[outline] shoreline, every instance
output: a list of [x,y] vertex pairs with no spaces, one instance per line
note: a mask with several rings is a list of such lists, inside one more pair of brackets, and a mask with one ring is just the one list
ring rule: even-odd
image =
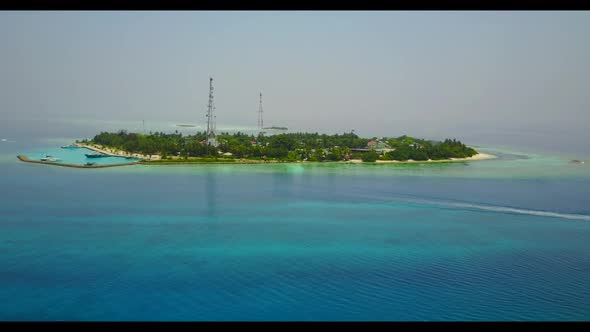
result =
[[148,160],[160,160],[160,155],[155,155],[152,157],[140,154],[134,153],[136,154],[129,153],[119,150],[112,149],[103,147],[99,145],[92,145],[80,143],[73,143],[73,145],[82,148],[87,148],[87,149],[111,156],[120,157],[130,157],[142,159],[139,161]]
[[282,161],[272,160],[268,161],[258,160],[246,160],[241,160],[229,161],[225,160],[213,161],[201,161],[197,160],[189,161],[166,161],[162,162],[156,161],[140,161],[137,163],[144,165],[193,165],[198,164],[202,165],[211,164],[235,164],[239,165],[250,164],[268,164],[303,163],[307,163],[303,161]]
[[111,156],[118,157],[131,157],[140,159],[133,162],[116,164],[94,165],[81,165],[47,161],[33,160],[24,155],[18,155],[17,158],[21,161],[25,162],[77,168],[102,168],[123,166],[136,165],[154,165],[158,166],[167,165],[208,165],[206,164],[243,165],[278,164],[303,164],[318,163],[363,164],[419,164],[446,163],[475,161],[495,159],[497,156],[485,153],[479,153],[471,157],[463,158],[454,158],[439,160],[425,160],[421,161],[413,160],[402,161],[392,160],[377,160],[374,162],[364,162],[360,159],[356,159],[345,161],[323,161],[325,162],[303,161],[254,160],[242,159],[234,159],[234,161],[221,160],[219,161],[201,161],[197,160],[187,161],[162,161],[159,155],[145,156],[146,155],[128,153],[118,150],[111,149],[100,146],[78,143],[73,143],[76,147],[84,148]]
[[[197,160],[193,161],[180,161],[176,162],[172,161],[152,163],[151,161],[157,161],[161,160],[159,155],[148,156],[139,154],[132,154],[118,150],[105,148],[101,146],[78,143],[74,143],[76,146],[90,149],[91,150],[113,156],[122,157],[132,157],[142,159],[138,162],[145,165],[161,165],[168,164],[172,165],[187,164],[259,164],[282,163],[310,163],[310,161],[265,161],[257,160],[239,159],[234,162],[227,162],[223,161],[215,162],[201,162]],[[373,163],[385,164],[394,163],[439,163],[458,162],[473,161],[494,159],[498,156],[480,152],[474,156],[463,158],[453,158],[438,160],[408,160],[404,161],[390,160],[377,160]],[[338,163],[366,163],[359,159],[353,159],[346,161],[335,161]],[[369,164],[372,162],[368,162],[365,164]]]
[[494,159],[498,156],[484,153],[479,153],[471,157],[461,158],[454,158],[439,160],[426,160],[422,161],[410,160],[405,161],[387,160],[378,160],[374,162],[364,162],[360,159],[355,159],[347,161],[325,161],[321,162],[307,161],[281,161],[273,160],[267,161],[257,160],[239,159],[232,162],[220,160],[221,161],[209,161],[205,162],[196,160],[192,161],[169,161],[161,162],[147,161],[143,160],[138,162],[139,164],[146,165],[183,165],[190,164],[188,165],[201,164],[296,164],[325,163],[356,164],[399,164],[422,163],[446,163],[459,162],[474,161]]
[[[438,160],[431,160],[431,159],[419,161],[417,160],[408,160],[404,161],[390,160],[377,160],[373,163],[380,163],[384,164],[389,163],[398,163],[402,164],[409,163],[442,163],[457,162],[474,161],[494,159],[498,157],[497,156],[485,153],[479,153],[473,156],[464,158],[454,158]],[[358,159],[348,161],[348,163],[364,163],[362,160]]]

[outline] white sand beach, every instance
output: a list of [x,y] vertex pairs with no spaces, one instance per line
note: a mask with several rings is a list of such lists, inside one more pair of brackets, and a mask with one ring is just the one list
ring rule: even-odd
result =
[[[409,160],[405,161],[389,160],[377,160],[376,163],[429,163],[452,162],[473,161],[480,160],[484,160],[497,158],[496,156],[489,154],[483,153],[479,153],[471,157],[463,158],[453,158],[441,160],[431,160],[431,159],[423,161]],[[349,163],[363,163],[363,161],[359,159],[354,159],[347,162]]]
[[74,145],[85,148],[108,155],[112,156],[123,157],[132,157],[147,160],[159,160],[161,156],[157,155],[153,155],[149,156],[141,154],[133,153],[135,154],[125,152],[120,150],[110,148],[106,148],[99,145],[95,145],[76,143]]
[[[405,161],[389,160],[378,160],[374,163],[386,164],[387,163],[442,163],[454,162],[475,161],[493,159],[498,157],[485,153],[479,153],[471,157],[463,158],[453,158],[441,160],[431,160],[431,159],[422,161],[410,160]],[[135,153],[135,154],[128,153],[120,150],[110,148],[106,148],[99,145],[95,145],[76,143],[74,145],[90,149],[102,153],[113,156],[124,157],[133,157],[145,160],[160,160],[160,155],[153,155],[149,156]],[[344,163],[363,163],[362,159],[353,159],[348,161],[341,161]],[[242,161],[242,163],[255,163],[250,161],[246,162]],[[238,160],[236,164],[241,163]],[[269,163],[267,162],[258,162],[261,163]]]

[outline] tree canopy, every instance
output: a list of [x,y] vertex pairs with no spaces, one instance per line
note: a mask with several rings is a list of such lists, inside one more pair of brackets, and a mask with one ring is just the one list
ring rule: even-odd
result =
[[[232,158],[263,159],[273,159],[289,161],[336,161],[347,160],[353,157],[360,157],[363,161],[388,160],[437,160],[468,157],[478,154],[475,150],[454,139],[446,139],[441,142],[424,140],[407,136],[384,138],[362,138],[353,133],[347,133],[330,135],[315,133],[286,133],[268,136],[261,134],[257,136],[240,132],[234,133],[221,133],[217,135],[218,147],[206,145],[206,132],[197,132],[193,135],[183,136],[180,132],[169,133],[158,132],[147,134],[131,133],[123,130],[115,133],[102,132],[94,137],[90,142],[132,153],[139,153],[147,155],[159,155],[163,158],[216,157],[221,153],[230,152]],[[388,147],[381,149],[367,149],[368,141],[377,141],[379,145]]]

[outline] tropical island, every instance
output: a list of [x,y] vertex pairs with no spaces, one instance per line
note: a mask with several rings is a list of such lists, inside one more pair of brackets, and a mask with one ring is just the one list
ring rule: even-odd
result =
[[483,154],[455,139],[446,139],[442,141],[435,141],[416,138],[410,136],[361,138],[352,132],[332,135],[313,133],[286,133],[266,136],[262,133],[257,135],[241,133],[221,133],[216,136],[216,145],[208,144],[206,132],[198,132],[193,135],[184,135],[178,132],[172,133],[157,132],[148,134],[132,133],[123,130],[118,132],[102,132],[89,140],[76,141],[76,145],[111,155],[140,158],[142,164],[214,163],[269,163],[292,162],[375,162],[379,163],[408,162],[443,162],[494,158],[490,155]]
[[[120,166],[139,163],[165,165],[195,163],[244,163],[325,162],[407,163],[446,162],[486,159],[495,157],[483,154],[455,139],[446,139],[442,141],[427,140],[408,136],[361,138],[352,131],[348,133],[330,135],[326,134],[297,132],[265,135],[264,129],[287,131],[287,127],[272,126],[264,128],[263,121],[262,92],[259,94],[258,131],[257,135],[240,132],[231,133],[227,132],[216,133],[213,90],[213,78],[209,77],[209,101],[207,111],[207,130],[190,135],[184,135],[177,130],[173,133],[156,132],[147,134],[128,132],[124,130],[117,132],[102,132],[91,139],[78,141],[72,146],[62,148],[85,148],[98,152],[93,154],[85,154],[85,165],[67,164],[50,155],[34,160],[22,155],[17,156],[21,161],[76,167],[112,167],[111,162],[107,166],[101,161],[107,157],[124,158]],[[195,127],[191,124],[180,123],[177,127]]]

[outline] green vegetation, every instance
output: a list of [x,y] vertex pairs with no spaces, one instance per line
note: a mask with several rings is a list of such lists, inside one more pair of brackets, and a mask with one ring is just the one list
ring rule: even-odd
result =
[[151,160],[146,162],[151,163],[177,163],[182,162],[182,163],[186,162],[205,163],[232,163],[236,162],[237,159],[233,158],[214,158],[210,157],[212,158],[199,158],[175,159],[167,158],[169,159]]
[[233,134],[223,133],[217,135],[218,147],[206,145],[206,132],[198,132],[194,135],[185,136],[177,132],[170,134],[158,132],[145,135],[121,131],[116,133],[102,132],[88,142],[133,153],[148,155],[161,155],[161,163],[170,162],[230,162],[240,159],[255,161],[338,161],[354,159],[361,159],[365,162],[374,162],[378,160],[442,160],[452,158],[464,158],[478,154],[475,150],[454,139],[447,139],[441,142],[431,141],[405,136],[386,138],[361,138],[353,133],[349,133],[330,135],[314,133],[288,133],[266,136],[262,134],[256,136],[238,132]]
[[364,162],[375,162],[378,158],[378,154],[373,150],[370,151],[361,155],[361,160]]
[[386,152],[384,156],[386,160],[395,160],[402,161],[410,159],[420,161],[431,159],[432,160],[442,160],[452,158],[463,158],[470,157],[478,153],[472,148],[466,146],[462,143],[460,141],[447,139],[442,142],[434,142],[417,139],[404,136],[404,138],[390,139],[390,144],[395,147],[395,150]]

